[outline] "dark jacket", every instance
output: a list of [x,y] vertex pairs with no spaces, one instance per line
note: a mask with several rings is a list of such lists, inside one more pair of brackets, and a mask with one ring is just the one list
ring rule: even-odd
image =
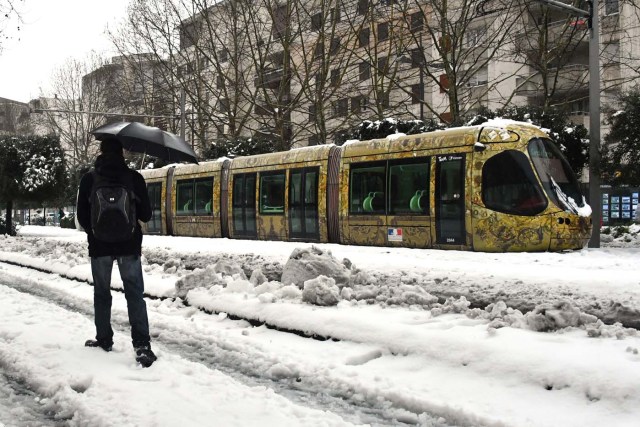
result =
[[[91,211],[90,200],[93,183],[93,175],[91,171],[82,176],[79,186],[76,209],[78,222],[88,234],[89,252],[89,257],[136,255],[141,255],[142,233],[140,224],[137,225],[134,235],[130,241],[114,243],[108,243],[95,239],[91,230]],[[97,174],[126,183],[125,174],[133,174],[133,188],[136,198],[136,212],[138,220],[146,223],[151,218],[152,212],[145,181],[141,174],[127,167],[123,157],[118,153],[105,153],[98,156],[94,169]]]

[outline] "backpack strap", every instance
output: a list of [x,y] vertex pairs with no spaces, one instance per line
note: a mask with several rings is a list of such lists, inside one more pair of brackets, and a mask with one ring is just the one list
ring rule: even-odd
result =
[[132,170],[127,168],[124,176],[119,176],[117,180],[110,179],[102,175],[98,174],[95,168],[91,168],[90,172],[92,176],[92,183],[91,190],[89,194],[89,199],[91,198],[91,194],[95,191],[96,183],[102,182],[106,182],[122,184],[130,191],[131,197],[133,201],[138,201],[141,199],[135,194],[134,174]]

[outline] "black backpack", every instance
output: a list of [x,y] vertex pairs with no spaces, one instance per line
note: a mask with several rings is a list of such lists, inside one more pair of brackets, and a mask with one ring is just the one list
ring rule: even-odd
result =
[[91,219],[91,226],[94,237],[102,242],[114,243],[127,241],[133,239],[137,223],[135,196],[133,189],[133,174],[128,171],[116,180],[102,176],[93,171],[93,183],[90,195]]

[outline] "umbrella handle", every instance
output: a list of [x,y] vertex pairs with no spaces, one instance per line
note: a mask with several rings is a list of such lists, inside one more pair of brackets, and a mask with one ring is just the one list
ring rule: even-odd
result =
[[146,156],[146,150],[143,154],[142,160],[141,161],[140,170],[144,169],[143,168],[144,162],[144,160]]

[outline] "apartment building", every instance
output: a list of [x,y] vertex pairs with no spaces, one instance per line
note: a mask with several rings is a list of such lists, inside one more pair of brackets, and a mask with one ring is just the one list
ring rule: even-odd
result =
[[27,133],[30,129],[29,116],[29,104],[5,98],[0,98],[0,135],[5,134]]
[[168,114],[172,110],[171,103],[167,101],[167,94],[162,89],[162,80],[159,74],[158,62],[155,56],[148,54],[137,54],[112,57],[110,62],[105,64],[82,77],[82,96],[81,103],[84,109],[95,112],[105,112],[107,122],[127,120],[134,120],[157,126],[165,129],[175,126],[175,122],[169,123],[166,117],[159,117]]
[[[222,2],[183,21],[178,62],[180,82],[188,94],[192,133],[204,143],[216,138],[267,135],[282,139],[282,148],[344,141],[352,128],[363,120],[390,117],[405,119],[419,118],[452,121],[485,107],[495,109],[509,105],[532,105],[562,108],[571,113],[575,121],[588,127],[588,61],[589,41],[587,20],[535,2],[497,0],[482,2],[463,0],[427,3],[416,0],[317,0],[305,2],[284,0],[277,2]],[[618,94],[636,85],[639,60],[638,10],[631,3],[607,0],[600,7],[601,26],[600,45],[602,105],[614,104]]]

